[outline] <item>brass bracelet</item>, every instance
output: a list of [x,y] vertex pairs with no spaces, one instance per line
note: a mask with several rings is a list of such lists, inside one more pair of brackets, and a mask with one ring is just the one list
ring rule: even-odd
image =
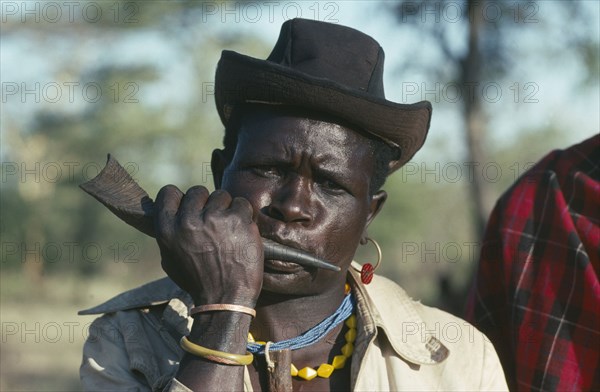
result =
[[187,338],[186,336],[183,336],[180,341],[180,345],[183,350],[191,354],[205,358],[214,362],[230,365],[235,365],[239,366],[248,365],[253,362],[253,354],[248,352],[244,355],[230,353],[209,349],[191,342]]
[[256,317],[256,311],[253,309],[245,306],[232,304],[210,304],[208,305],[202,305],[194,307],[190,309],[190,315],[193,315],[199,313],[217,311],[230,311],[239,312],[251,315],[252,317]]

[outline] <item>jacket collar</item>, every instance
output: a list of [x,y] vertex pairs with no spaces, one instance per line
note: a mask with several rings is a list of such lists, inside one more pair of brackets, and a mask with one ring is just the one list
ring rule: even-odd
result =
[[[402,288],[386,278],[376,275],[369,286],[360,283],[360,273],[350,267],[349,272],[354,292],[357,298],[358,310],[367,332],[371,331],[376,334],[382,331],[386,336],[395,352],[404,359],[417,365],[430,365],[443,362],[449,356],[449,350],[434,334],[435,330],[431,324],[426,323],[420,315],[418,310],[424,306],[410,298]],[[360,268],[360,265],[353,262],[353,266]]]
[[124,292],[101,304],[91,308],[79,311],[78,315],[89,315],[109,313],[140,308],[146,308],[167,303],[173,298],[186,299],[182,302],[189,302],[189,295],[178,286],[170,279],[170,278],[167,277],[151,282],[137,288]]
[[[409,297],[404,290],[394,283],[383,277],[376,275],[370,285],[364,285],[360,283],[360,274],[350,268],[349,273],[350,282],[357,300],[359,319],[363,320],[365,332],[370,335],[381,331],[385,334],[394,350],[399,356],[408,361],[420,365],[430,365],[442,362],[449,356],[449,350],[432,334],[432,330],[427,328],[417,309],[420,305]],[[121,294],[97,306],[77,312],[81,315],[87,315],[111,313],[119,311],[150,307],[168,303],[173,304],[173,299],[177,299],[188,307],[192,306],[191,297],[169,278],[165,277]],[[178,318],[188,318],[185,314],[185,309],[177,309]],[[360,267],[357,263],[352,265]]]

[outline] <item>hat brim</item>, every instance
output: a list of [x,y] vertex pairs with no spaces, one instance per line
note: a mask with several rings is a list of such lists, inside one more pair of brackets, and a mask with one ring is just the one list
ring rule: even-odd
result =
[[328,79],[314,77],[273,62],[254,58],[230,51],[223,51],[222,55],[217,67],[215,82],[215,97],[217,109],[223,124],[227,125],[233,106],[245,103],[257,103],[292,106],[313,109],[336,116],[385,141],[400,148],[402,152],[401,158],[391,164],[390,173],[408,162],[422,146],[428,133],[432,110],[430,102],[424,101],[412,104],[400,104],[375,97],[364,92],[347,88]]

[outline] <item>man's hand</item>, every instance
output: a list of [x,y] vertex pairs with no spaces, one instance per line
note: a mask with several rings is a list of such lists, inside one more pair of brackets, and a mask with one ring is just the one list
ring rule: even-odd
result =
[[156,237],[161,253],[163,269],[174,282],[191,295],[196,305],[224,303],[241,305],[254,308],[262,286],[263,266],[263,246],[258,228],[253,219],[253,206],[244,198],[233,198],[226,191],[218,190],[209,195],[208,189],[201,186],[192,187],[184,195],[176,186],[168,185],[159,190],[156,200],[156,212],[155,217]]

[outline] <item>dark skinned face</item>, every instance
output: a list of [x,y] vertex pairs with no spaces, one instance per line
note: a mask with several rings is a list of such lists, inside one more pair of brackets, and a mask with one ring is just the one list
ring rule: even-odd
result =
[[368,192],[374,165],[372,151],[365,137],[344,126],[322,120],[310,119],[303,114],[261,111],[244,116],[239,134],[237,148],[230,163],[219,150],[213,156],[213,168],[217,179],[222,172],[222,182],[217,181],[216,186],[226,190],[234,197],[240,196],[248,200],[254,208],[257,224],[263,237],[312,253],[341,267],[342,273],[303,267],[296,264],[273,260],[265,260],[263,283],[263,291],[284,294],[314,295],[338,289],[344,283],[346,273],[361,238],[365,235],[367,226],[382,206],[386,197],[385,191],[371,196]]

